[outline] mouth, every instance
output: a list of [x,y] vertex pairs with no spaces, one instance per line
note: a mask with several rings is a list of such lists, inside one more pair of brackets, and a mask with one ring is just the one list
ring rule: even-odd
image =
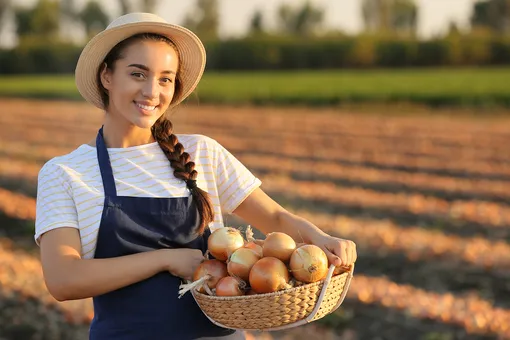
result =
[[153,113],[159,106],[159,105],[154,106],[146,105],[141,104],[134,101],[133,102],[142,114],[149,115]]

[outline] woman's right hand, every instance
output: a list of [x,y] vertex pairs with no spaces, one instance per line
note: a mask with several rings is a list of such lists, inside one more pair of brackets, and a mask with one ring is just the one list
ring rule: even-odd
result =
[[173,275],[181,278],[187,280],[192,280],[193,275],[199,265],[206,259],[201,250],[197,249],[183,248],[177,248],[175,249],[165,249],[164,257],[167,264],[167,270]]

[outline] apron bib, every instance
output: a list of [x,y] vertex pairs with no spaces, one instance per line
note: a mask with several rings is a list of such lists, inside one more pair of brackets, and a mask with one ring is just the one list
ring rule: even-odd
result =
[[[90,329],[90,340],[185,340],[198,339],[245,340],[244,333],[215,326],[202,312],[189,292],[178,299],[178,291],[181,279],[166,272],[161,272],[145,280],[93,298],[94,314]],[[104,206],[99,228],[95,258],[110,258],[163,248],[185,248],[200,249],[204,254],[207,248],[207,239],[210,234],[209,228],[202,236],[196,232],[199,222],[199,215],[192,197],[161,198],[117,196],[111,164],[101,128],[98,133],[96,140],[97,155],[105,194]]]

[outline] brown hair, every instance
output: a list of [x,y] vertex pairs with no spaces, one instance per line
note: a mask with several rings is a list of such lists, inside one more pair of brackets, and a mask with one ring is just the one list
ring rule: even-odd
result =
[[[153,136],[168,159],[172,168],[174,169],[174,176],[186,182],[187,186],[190,190],[201,218],[198,232],[202,234],[208,224],[214,220],[214,208],[207,192],[197,187],[196,180],[198,173],[195,169],[195,163],[190,161],[190,155],[184,151],[184,147],[173,133],[173,125],[164,113],[155,123],[151,129]],[[115,62],[122,57],[122,53],[128,46],[137,41],[143,41],[145,40],[166,42],[175,49],[178,55],[178,51],[174,43],[166,37],[152,33],[144,33],[134,35],[124,40],[112,48],[112,49],[105,58],[103,63],[97,74],[97,81],[104,107],[107,108],[109,103],[109,98],[107,90],[103,86],[100,77],[101,72],[105,66],[113,71]],[[182,89],[179,76],[179,72],[177,72],[175,83],[174,99],[178,97]]]

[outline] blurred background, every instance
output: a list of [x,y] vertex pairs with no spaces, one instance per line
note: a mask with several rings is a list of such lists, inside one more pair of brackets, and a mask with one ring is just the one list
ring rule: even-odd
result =
[[[221,0],[168,1],[0,0],[0,263],[0,339],[87,339],[88,324],[93,316],[90,300],[58,303],[46,292],[37,248],[33,240],[38,171],[48,159],[68,152],[94,138],[103,114],[81,100],[72,75],[79,55],[87,40],[120,14],[135,11],[149,11],[194,30],[204,41],[208,54],[207,70],[197,90],[171,117],[176,133],[202,133],[218,140],[263,181],[263,188],[282,205],[330,233],[356,242],[359,252],[355,276],[344,304],[333,314],[311,324],[282,332],[250,332],[250,339],[412,339],[435,340],[510,338],[510,149],[506,144],[510,139],[510,0],[317,0],[313,1]],[[227,225],[243,227],[247,223],[232,216],[225,216]]]

